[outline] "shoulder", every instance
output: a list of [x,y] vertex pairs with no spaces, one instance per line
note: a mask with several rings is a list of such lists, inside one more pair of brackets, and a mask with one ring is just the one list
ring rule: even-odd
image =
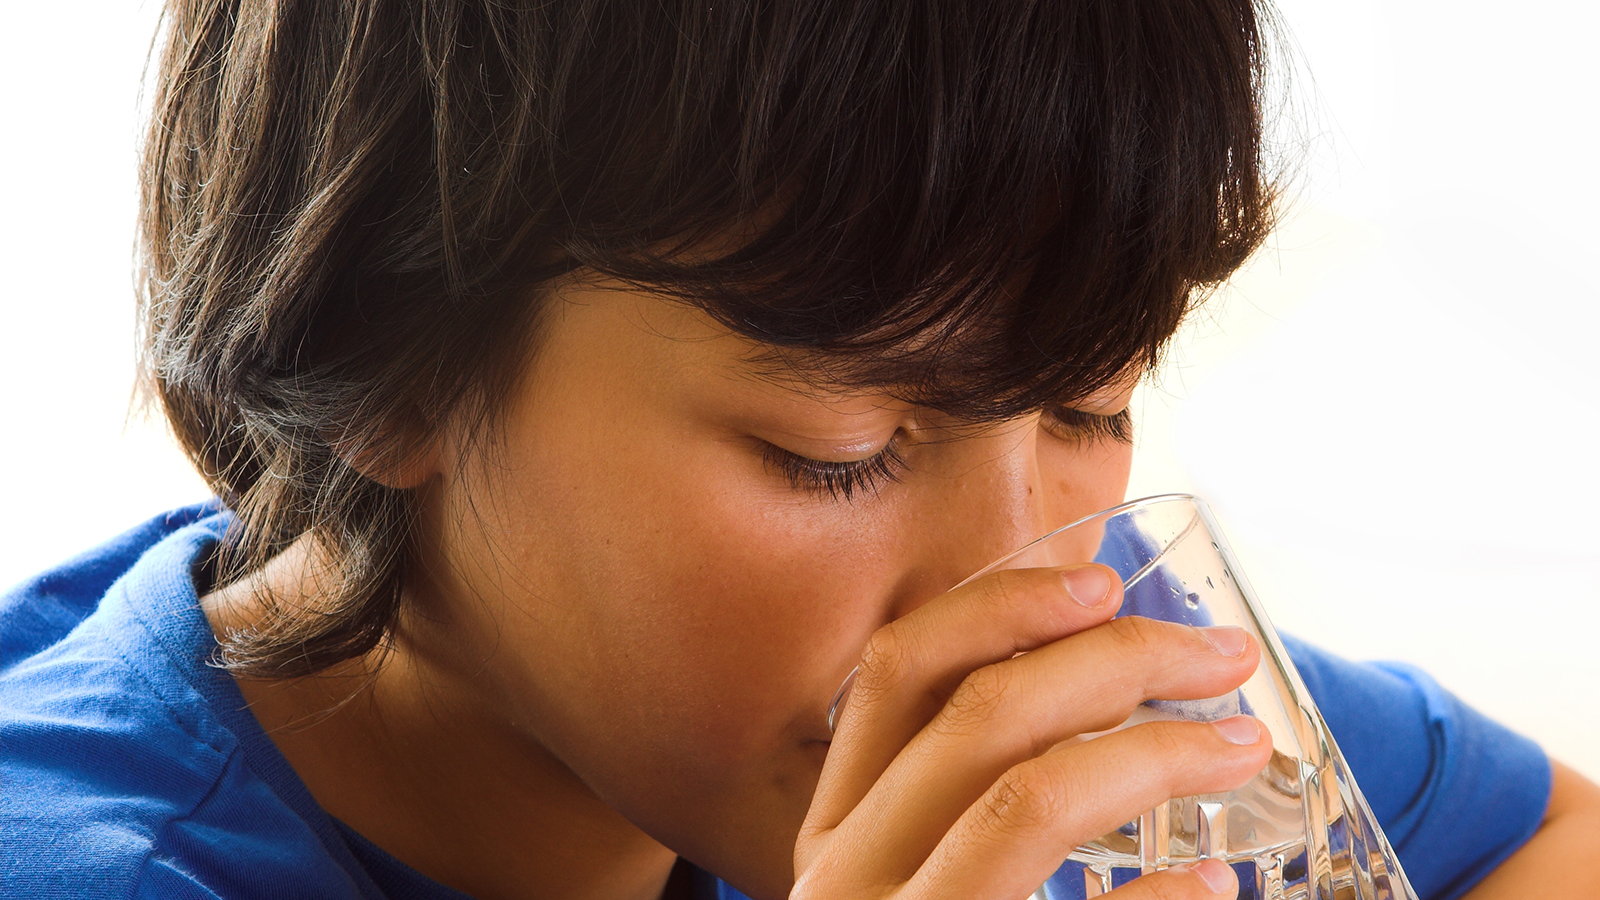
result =
[[132,668],[105,648],[59,647],[49,656],[9,670],[0,679],[6,706],[0,716],[0,743],[4,748],[5,893],[11,897],[128,896],[148,858],[156,854],[167,827],[190,816],[216,786],[232,748],[203,740],[183,720],[194,712],[173,708]]
[[190,571],[197,554],[219,537],[225,525],[201,512],[136,530],[10,591],[0,602],[0,626],[5,630],[5,657],[0,672],[0,763],[4,784],[0,821],[5,836],[0,894],[10,897],[255,896],[359,896],[310,823],[258,774],[220,707],[232,680],[204,665],[211,636],[197,605]]
[[5,591],[0,597],[0,671],[6,670],[53,645],[93,614],[111,586],[130,571],[146,553],[173,534],[201,522],[219,519],[220,508],[214,501],[171,510],[138,525]]

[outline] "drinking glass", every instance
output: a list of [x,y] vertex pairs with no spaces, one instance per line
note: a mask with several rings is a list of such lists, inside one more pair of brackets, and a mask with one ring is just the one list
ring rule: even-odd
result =
[[1254,715],[1271,732],[1274,750],[1268,764],[1252,781],[1235,791],[1173,799],[1072,852],[1064,865],[1033,895],[1035,900],[1097,897],[1141,874],[1209,857],[1227,861],[1239,876],[1241,900],[1412,900],[1417,898],[1306,688],[1204,502],[1190,495],[1170,494],[1129,502],[1060,528],[985,568],[967,581],[1000,569],[1057,566],[1093,561],[1112,567],[1124,581],[1125,600],[1117,616],[1140,616],[1197,626],[1234,625],[1254,635],[1263,650],[1261,665],[1241,689],[1202,701],[1148,701],[1115,731],[1150,720],[1213,721],[1242,713]]

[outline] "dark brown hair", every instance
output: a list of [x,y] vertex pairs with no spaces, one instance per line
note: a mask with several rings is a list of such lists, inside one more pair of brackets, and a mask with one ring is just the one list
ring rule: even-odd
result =
[[[254,675],[303,675],[378,646],[397,613],[414,498],[364,477],[350,464],[400,461],[447,422],[487,423],[536,339],[540,284],[582,266],[671,294],[836,381],[887,386],[911,400],[980,420],[1081,397],[1131,368],[1152,365],[1198,291],[1222,280],[1254,250],[1270,227],[1272,190],[1262,166],[1263,10],[1252,0],[630,0],[347,0],[169,0],[143,167],[142,320],[147,372],[179,439],[239,522],[223,553],[222,579],[239,578],[308,532],[337,565],[337,594],[316,610],[286,610],[224,643],[224,663]],[[689,252],[754,221],[762,228],[719,253]]]

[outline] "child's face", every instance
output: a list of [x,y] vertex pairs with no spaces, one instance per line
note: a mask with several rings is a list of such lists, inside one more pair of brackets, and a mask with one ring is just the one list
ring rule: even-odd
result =
[[[750,358],[759,348],[692,309],[611,285],[568,286],[551,302],[538,353],[510,406],[498,448],[446,447],[442,477],[427,487],[421,545],[433,549],[426,602],[449,612],[448,665],[471,673],[516,732],[547,749],[607,803],[661,842],[732,880],[781,893],[791,876],[794,842],[828,748],[827,706],[874,631],[1046,530],[1123,500],[1131,446],[1109,438],[1073,437],[1033,416],[979,430],[879,395],[824,391],[777,379]],[[896,435],[905,470],[846,499],[794,486],[764,455],[765,442],[816,460],[845,461],[873,456]],[[1130,389],[1123,385],[1075,405],[1086,412],[1112,414],[1124,409]]]

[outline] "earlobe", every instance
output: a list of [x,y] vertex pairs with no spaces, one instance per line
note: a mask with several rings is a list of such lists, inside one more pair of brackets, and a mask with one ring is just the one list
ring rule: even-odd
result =
[[388,462],[378,465],[362,465],[354,459],[346,459],[349,463],[366,477],[387,487],[398,490],[409,490],[420,486],[437,474],[439,454],[432,445],[427,445],[398,462]]
[[428,438],[414,441],[347,441],[334,444],[335,451],[344,462],[365,477],[394,490],[409,490],[420,486],[439,473],[441,456],[437,439]]

